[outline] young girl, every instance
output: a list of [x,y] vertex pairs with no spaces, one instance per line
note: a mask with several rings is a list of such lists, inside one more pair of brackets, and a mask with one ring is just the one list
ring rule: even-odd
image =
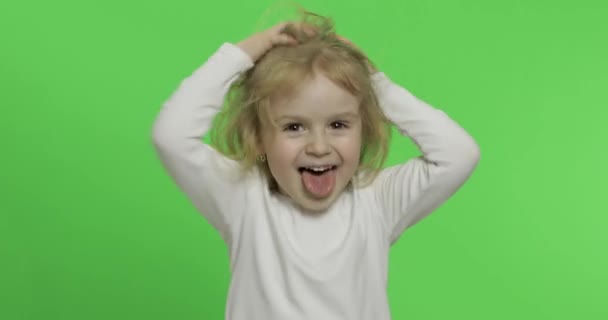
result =
[[[466,132],[443,112],[430,106],[390,80],[384,73],[377,71],[359,49],[333,32],[331,21],[322,19],[318,24],[282,23],[236,44],[225,43],[199,68],[183,81],[163,107],[153,126],[153,141],[161,161],[174,181],[212,225],[220,232],[229,249],[232,276],[226,309],[226,318],[235,320],[312,319],[384,320],[390,318],[386,287],[389,249],[404,231],[445,202],[470,176],[479,159],[479,147]],[[412,138],[424,155],[397,166],[381,169],[387,150],[389,122],[396,125],[401,133]],[[220,112],[230,88],[237,94],[221,115],[224,142],[212,148],[200,140],[210,129],[213,120]]]

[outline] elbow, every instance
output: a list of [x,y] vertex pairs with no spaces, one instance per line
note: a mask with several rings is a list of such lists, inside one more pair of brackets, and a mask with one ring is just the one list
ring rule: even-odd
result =
[[478,144],[473,140],[472,140],[469,147],[466,150],[466,158],[470,160],[469,161],[473,162],[478,163],[480,159],[480,148]]
[[151,129],[150,133],[151,141],[154,145],[159,145],[164,138],[164,133],[159,125],[157,121],[155,121],[152,126]]
[[444,146],[444,148],[433,155],[435,156],[427,160],[429,161],[435,166],[450,170],[456,167],[458,168],[467,167],[475,167],[480,159],[480,147],[472,140],[463,140]]
[[470,143],[462,147],[459,151],[460,155],[455,162],[454,165],[459,167],[462,170],[468,172],[473,172],[477,166],[479,162],[480,158],[480,147],[475,141],[471,141]]
[[171,145],[171,136],[170,131],[168,127],[164,122],[157,118],[152,125],[150,132],[151,141],[154,146],[159,147]]
[[478,144],[472,139],[467,139],[453,145],[453,148],[451,148],[450,155],[445,158],[450,160],[443,164],[448,167],[470,168],[471,171],[476,167],[480,159],[480,148]]

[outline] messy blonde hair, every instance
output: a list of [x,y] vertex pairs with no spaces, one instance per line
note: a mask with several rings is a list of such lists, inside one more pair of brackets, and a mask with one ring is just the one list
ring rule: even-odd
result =
[[[282,32],[296,39],[299,44],[291,46],[278,46],[270,50],[256,62],[255,66],[240,76],[231,87],[225,107],[216,118],[210,142],[215,148],[226,156],[241,163],[244,170],[249,170],[256,166],[264,173],[273,189],[277,188],[276,181],[272,176],[267,162],[256,161],[257,148],[261,143],[263,128],[273,124],[269,116],[270,102],[272,97],[293,93],[304,80],[319,72],[340,87],[359,99],[362,124],[362,141],[359,165],[355,179],[358,186],[368,185],[381,170],[387,156],[390,137],[390,124],[380,108],[371,79],[373,65],[363,52],[356,47],[339,38],[334,31],[334,25],[331,19],[303,10],[300,24],[289,23]],[[306,32],[301,26],[307,26]]]

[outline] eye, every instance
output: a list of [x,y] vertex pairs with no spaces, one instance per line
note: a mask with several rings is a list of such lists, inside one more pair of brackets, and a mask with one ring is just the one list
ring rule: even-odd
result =
[[341,129],[348,128],[348,126],[346,122],[342,121],[333,121],[330,126],[334,129]]
[[283,128],[284,131],[298,131],[302,129],[302,125],[299,123],[290,123],[286,125]]

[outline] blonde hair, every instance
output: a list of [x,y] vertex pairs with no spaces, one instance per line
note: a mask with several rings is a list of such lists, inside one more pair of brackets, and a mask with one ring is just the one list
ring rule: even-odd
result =
[[[371,183],[382,167],[387,156],[390,139],[390,123],[380,108],[371,79],[372,62],[357,48],[339,38],[334,31],[334,25],[331,19],[304,10],[300,26],[290,23],[282,32],[297,39],[299,44],[292,46],[278,46],[270,50],[256,62],[255,66],[240,76],[231,87],[225,107],[215,119],[214,130],[211,135],[211,145],[226,156],[241,163],[244,170],[248,170],[256,166],[264,173],[274,190],[277,186],[266,162],[256,161],[257,146],[260,145],[264,126],[272,125],[269,115],[271,97],[293,93],[304,79],[310,78],[316,72],[320,72],[331,81],[359,99],[362,124],[362,140],[360,161],[355,177],[357,186],[363,186]],[[302,25],[307,26],[307,31],[303,30]]]

